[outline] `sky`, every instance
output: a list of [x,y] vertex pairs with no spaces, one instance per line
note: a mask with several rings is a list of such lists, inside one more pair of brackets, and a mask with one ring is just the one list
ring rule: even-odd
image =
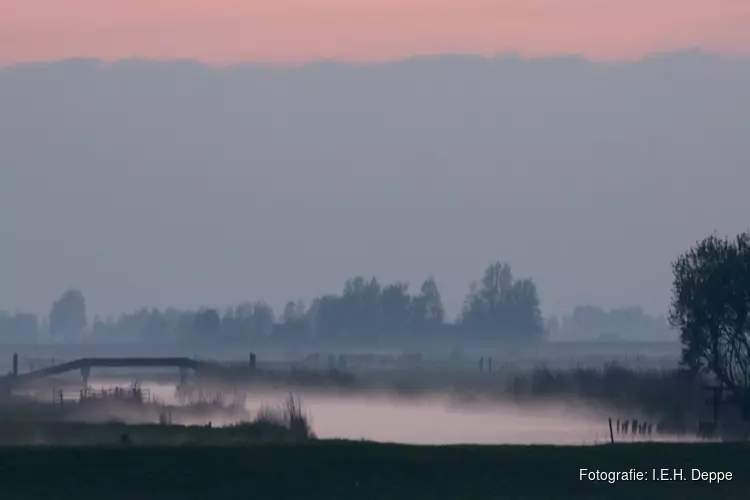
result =
[[449,315],[456,315],[471,285],[495,259],[510,263],[515,276],[535,279],[545,314],[563,314],[584,303],[610,308],[638,305],[655,314],[667,312],[672,278],[670,263],[698,240],[714,232],[729,236],[748,229],[750,159],[750,58],[725,58],[697,52],[681,52],[618,65],[567,57],[546,59],[458,57],[416,58],[384,64],[319,64],[287,69],[248,65],[225,69],[187,62],[126,61],[111,65],[89,60],[14,66],[0,71],[0,310],[29,310],[42,313],[70,286],[83,290],[90,314],[119,313],[141,307],[220,307],[263,298],[279,312],[287,301],[341,292],[347,278],[376,276],[383,284],[406,280],[414,292],[430,274],[437,280]]
[[[614,307],[639,305],[656,314],[667,310],[671,280],[669,262],[697,240],[714,231],[727,235],[747,229],[750,99],[750,0],[145,0],[0,0],[0,66],[75,58],[159,60],[153,65],[133,61],[109,67],[72,61],[35,68],[18,66],[0,72],[0,229],[4,253],[0,263],[0,309],[44,311],[68,287],[82,288],[94,312],[117,313],[142,306],[221,307],[262,297],[278,310],[286,300],[340,292],[345,280],[357,274],[410,282],[413,290],[431,274],[437,278],[450,314],[458,312],[470,284],[492,260],[509,261],[519,277],[533,277],[539,286],[544,313],[562,314],[580,303]],[[366,63],[431,54],[491,55],[510,52],[529,57],[577,54],[590,59],[506,60],[459,58],[401,64],[219,70],[210,66],[249,62],[285,65],[329,59]],[[699,52],[650,58],[688,48],[743,58],[707,58]],[[196,59],[209,66],[169,64],[166,59]],[[600,62],[630,60],[621,67]]]
[[532,56],[577,53],[596,60],[633,59],[649,53],[691,48],[726,54],[750,54],[750,1],[742,0],[455,0],[239,0],[0,0],[0,64],[84,57],[111,59],[131,58],[174,59],[188,58],[221,65],[247,61],[284,64],[323,59],[370,61],[397,59],[419,54],[466,53],[485,55],[508,52]]

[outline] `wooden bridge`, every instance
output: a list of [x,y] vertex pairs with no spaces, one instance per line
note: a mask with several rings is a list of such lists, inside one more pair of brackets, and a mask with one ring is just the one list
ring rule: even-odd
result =
[[[183,382],[189,370],[197,374],[220,374],[227,370],[224,366],[214,362],[202,361],[185,357],[109,357],[83,358],[24,373],[18,373],[18,357],[14,354],[13,363],[13,371],[8,374],[4,381],[13,385],[21,385],[25,383],[73,371],[80,371],[85,385],[88,384],[91,368],[178,368]],[[249,368],[254,368],[254,356],[251,355]]]
[[84,358],[29,372],[15,375],[16,381],[25,382],[57,375],[76,370],[80,370],[86,380],[91,368],[101,367],[106,368],[114,368],[131,367],[136,368],[147,367],[175,367],[183,370],[190,369],[196,371],[216,371],[220,365],[182,357],[162,357],[156,358],[134,357],[126,357],[122,358]]

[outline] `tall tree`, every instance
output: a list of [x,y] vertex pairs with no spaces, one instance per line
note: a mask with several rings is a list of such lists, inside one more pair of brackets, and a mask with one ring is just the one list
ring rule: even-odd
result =
[[86,325],[86,321],[85,300],[83,294],[78,290],[71,289],[64,292],[58,300],[54,302],[49,317],[49,328],[50,334],[54,337],[63,338],[68,340],[78,338],[82,333]]
[[545,334],[544,323],[540,308],[540,302],[535,284],[530,279],[516,280],[509,290],[505,299],[508,318],[507,320],[512,332],[518,335],[522,335],[526,340],[538,340]]
[[256,336],[267,336],[271,334],[275,319],[274,313],[271,307],[262,301],[256,301],[253,305],[252,323],[253,327],[253,334]]
[[440,293],[436,282],[432,276],[423,282],[420,289],[420,293],[413,301],[413,310],[414,326],[416,330],[420,331],[432,329],[442,326],[444,322],[445,312]]
[[512,271],[509,265],[501,262],[495,262],[487,267],[481,281],[481,285],[473,284],[462,311],[461,322],[470,329],[478,333],[495,333],[504,326],[508,327],[507,306],[506,299],[513,283]]
[[311,331],[311,325],[305,310],[304,302],[301,300],[295,301],[288,301],[284,308],[281,319],[281,323],[274,326],[273,335],[290,338],[303,336],[307,336]]
[[282,313],[282,317],[281,319],[283,324],[293,324],[299,321],[304,319],[305,314],[305,310],[304,303],[301,299],[297,301],[288,301],[286,304]]
[[486,269],[480,285],[473,285],[464,305],[460,320],[463,327],[473,333],[499,335],[509,338],[526,341],[538,339],[544,331],[538,295],[535,284],[529,279],[514,281],[510,265],[496,261]]
[[310,322],[312,323],[315,335],[319,337],[328,337],[340,335],[343,331],[347,318],[344,317],[343,299],[334,295],[325,295],[314,299],[307,314]]
[[195,339],[200,341],[217,340],[221,326],[221,319],[216,309],[203,309],[195,314],[193,321],[193,331]]
[[382,316],[381,323],[385,334],[396,334],[402,332],[408,328],[410,322],[412,301],[408,291],[408,284],[400,282],[388,285],[384,288],[380,297]]
[[374,276],[368,283],[361,275],[346,282],[340,305],[344,329],[349,333],[362,335],[366,332],[372,332],[380,326],[381,314],[381,286]]
[[149,341],[155,341],[165,339],[169,333],[168,330],[169,325],[167,321],[158,309],[155,308],[150,311],[144,311],[145,313],[144,321],[140,333],[141,337]]
[[712,235],[696,244],[673,263],[673,286],[669,322],[681,331],[682,359],[684,364],[696,370],[705,371],[713,375],[726,386],[733,389],[750,389],[750,234],[744,232],[732,240]]

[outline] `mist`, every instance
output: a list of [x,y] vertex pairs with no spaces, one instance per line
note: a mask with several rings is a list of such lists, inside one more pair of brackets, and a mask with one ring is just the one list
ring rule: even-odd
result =
[[[416,397],[399,396],[384,391],[368,393],[357,392],[348,394],[315,390],[294,389],[319,439],[339,439],[426,445],[467,444],[517,444],[592,445],[609,442],[608,417],[645,419],[644,413],[634,410],[622,411],[574,398],[545,398],[524,402],[477,398],[457,398],[455,394],[434,392]],[[282,404],[286,395],[277,389],[247,389],[238,391],[245,396],[245,419],[250,420],[263,407],[272,407]],[[162,404],[179,405],[174,384],[146,380],[139,384]],[[242,414],[229,415],[218,413],[181,420],[190,425],[233,425]],[[90,386],[94,391],[132,383],[126,379],[95,379]],[[237,387],[204,388],[203,398],[211,399],[216,394],[225,394],[225,399],[237,394]],[[656,435],[647,437],[648,441],[694,441],[695,436]],[[131,411],[130,422],[150,423],[148,415]],[[645,437],[629,436],[627,440],[645,440]],[[90,414],[82,416],[89,419],[102,417]]]

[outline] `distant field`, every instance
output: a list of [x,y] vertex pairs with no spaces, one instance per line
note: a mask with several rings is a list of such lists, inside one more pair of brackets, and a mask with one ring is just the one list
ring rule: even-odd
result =
[[[212,447],[156,448],[134,447],[24,448],[0,448],[0,497],[4,500],[51,499],[209,500],[230,499],[423,499],[427,500],[452,499],[509,499],[528,500],[545,499],[638,500],[697,499],[746,500],[750,494],[749,446],[736,444],[654,444],[587,447],[529,447],[493,446],[417,447],[364,443],[321,441],[307,444],[236,447]],[[626,471],[632,468],[647,473],[650,480],[614,483],[579,481],[580,468],[608,471]],[[732,472],[732,480],[717,484],[690,480],[693,467],[708,472]],[[659,482],[651,479],[652,469],[683,469],[685,481]]]
[[447,347],[431,353],[429,345],[407,346],[386,349],[378,346],[350,346],[298,345],[293,348],[261,343],[240,347],[228,345],[224,346],[203,347],[172,344],[153,345],[137,344],[0,344],[0,374],[5,374],[11,369],[13,353],[19,353],[19,371],[23,373],[32,370],[33,360],[51,362],[69,361],[84,357],[161,356],[180,356],[216,360],[246,362],[251,351],[258,355],[258,367],[273,369],[288,369],[289,362],[298,361],[313,353],[356,354],[418,352],[423,353],[430,364],[439,359],[443,368],[475,368],[480,357],[494,357],[497,370],[533,369],[542,366],[558,369],[582,367],[600,367],[615,362],[628,367],[646,369],[675,368],[680,354],[680,344],[676,341],[656,341],[652,342],[630,341],[551,341],[540,345],[520,350],[498,345],[466,347],[460,349],[464,356],[462,360],[447,361],[452,349]]

